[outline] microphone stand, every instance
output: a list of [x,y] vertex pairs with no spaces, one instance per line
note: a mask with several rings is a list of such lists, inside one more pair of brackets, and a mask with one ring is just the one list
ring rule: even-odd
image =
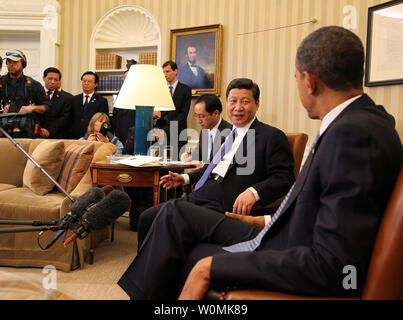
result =
[[[46,249],[53,245],[60,236],[67,230],[69,221],[64,220],[60,222],[58,221],[40,222],[42,221],[27,221],[5,220],[0,220],[0,225],[28,225],[33,227],[31,228],[0,228],[0,234],[9,233],[34,232],[37,231],[43,232],[44,231],[56,231],[61,230],[54,238],[46,247]],[[54,183],[58,190],[64,194],[71,202],[75,201],[65,189],[56,181],[34,160],[13,138],[0,126],[0,130],[4,136],[10,140],[12,144],[16,147],[49,179]],[[0,118],[8,116],[12,116],[14,114],[5,114],[0,116]],[[33,112],[27,112],[25,113],[19,113],[18,115],[30,114]]]

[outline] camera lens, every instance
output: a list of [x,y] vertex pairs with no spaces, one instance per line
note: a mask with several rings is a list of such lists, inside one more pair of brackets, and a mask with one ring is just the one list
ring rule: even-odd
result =
[[103,122],[101,126],[100,133],[105,136],[106,136],[111,127],[109,123],[105,122],[104,123]]

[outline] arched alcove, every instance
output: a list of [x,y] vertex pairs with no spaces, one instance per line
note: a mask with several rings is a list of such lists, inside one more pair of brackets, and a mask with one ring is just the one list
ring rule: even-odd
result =
[[[145,9],[136,5],[125,5],[114,8],[105,14],[98,22],[93,30],[90,42],[90,70],[96,71],[100,78],[99,88],[98,92],[108,97],[110,108],[113,104],[112,95],[117,93],[123,80],[122,81],[123,74],[126,69],[126,60],[130,59],[134,59],[139,63],[145,63],[159,65],[161,64],[161,35],[160,28],[155,18]],[[100,63],[101,57],[113,55],[112,59],[116,59],[116,55],[121,57],[121,63],[111,66]]]

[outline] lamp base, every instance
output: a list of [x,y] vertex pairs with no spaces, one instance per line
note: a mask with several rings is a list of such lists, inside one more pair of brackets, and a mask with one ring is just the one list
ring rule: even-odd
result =
[[135,136],[134,143],[135,143],[134,150],[135,150],[134,155],[147,155],[148,150],[151,145],[151,141],[147,140],[148,133],[153,129],[153,115],[154,107],[150,106],[136,106]]

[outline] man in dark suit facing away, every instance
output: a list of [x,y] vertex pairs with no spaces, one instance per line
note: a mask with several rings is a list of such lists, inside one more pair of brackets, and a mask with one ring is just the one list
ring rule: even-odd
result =
[[[353,32],[337,26],[319,28],[307,37],[297,50],[295,75],[300,98],[311,119],[321,119],[321,128],[295,184],[278,210],[266,226],[263,217],[252,217],[230,214],[226,217],[206,208],[197,207],[191,203],[177,200],[176,204],[168,202],[165,212],[157,216],[134,262],[119,283],[132,298],[143,299],[179,298],[184,299],[202,299],[209,288],[217,289],[248,288],[281,291],[297,294],[321,296],[358,296],[363,286],[379,224],[403,162],[403,148],[392,116],[381,106],[375,104],[363,91],[363,81],[364,49],[360,40]],[[355,271],[357,288],[345,288],[343,268],[351,265]]]
[[43,119],[41,123],[42,129],[47,138],[56,139],[65,139],[69,138],[68,133],[70,128],[72,101],[73,96],[68,92],[58,89],[62,76],[60,70],[53,67],[49,67],[43,72],[43,77],[46,93],[50,100],[51,106],[49,110],[43,115]]
[[100,112],[107,114],[109,114],[108,101],[95,91],[100,79],[97,74],[88,70],[81,77],[83,93],[73,97],[72,116],[72,124],[70,134],[70,139],[78,139],[85,135],[90,120],[95,113]]

